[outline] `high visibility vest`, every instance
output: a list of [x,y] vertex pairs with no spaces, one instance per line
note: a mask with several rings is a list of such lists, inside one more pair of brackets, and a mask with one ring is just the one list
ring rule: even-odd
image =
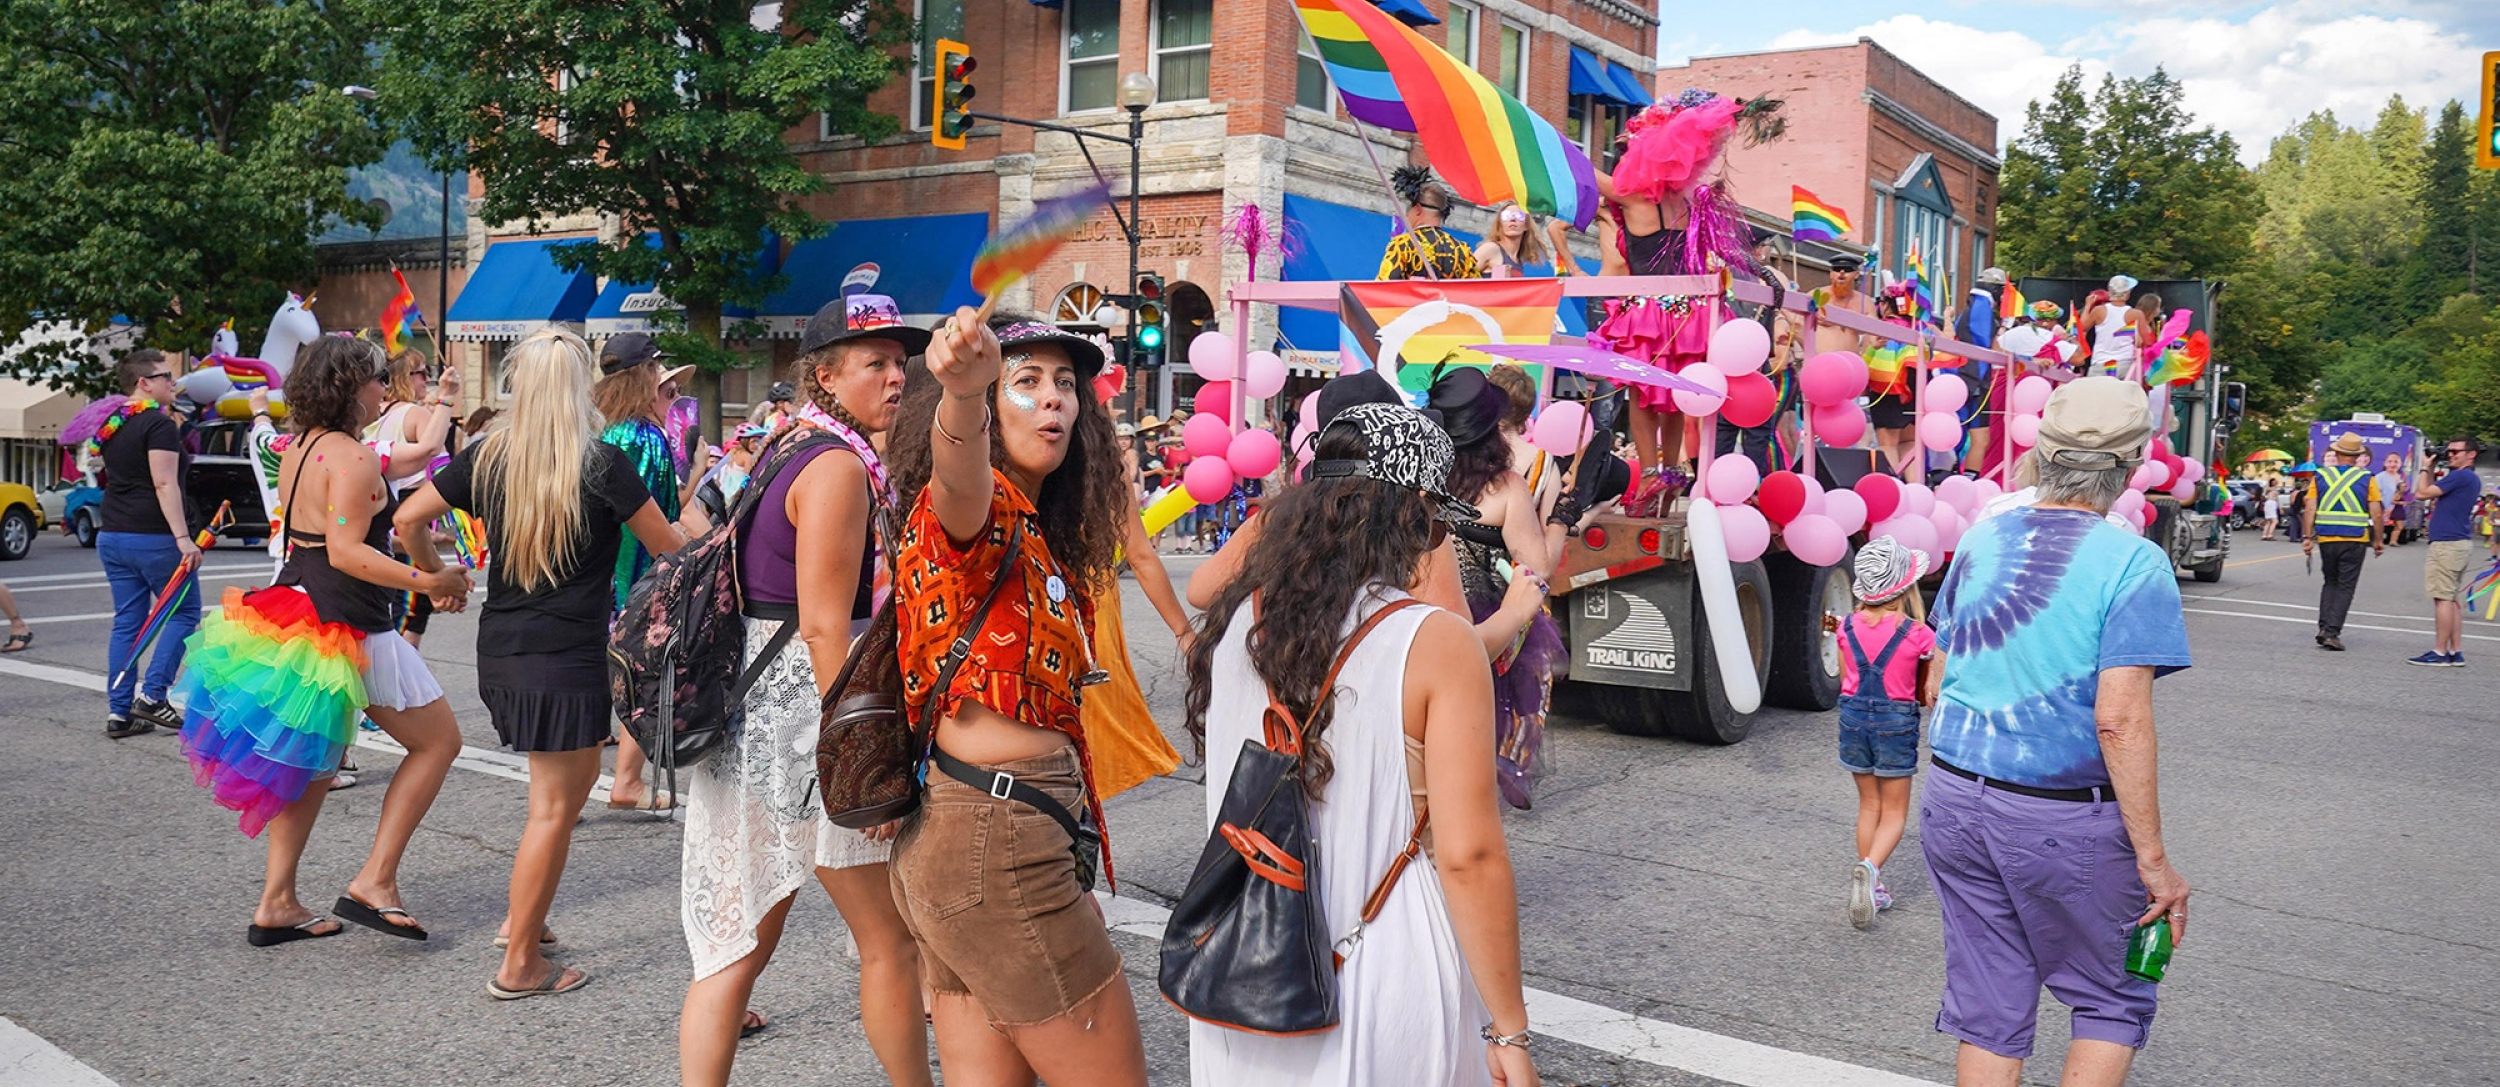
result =
[[2318,497],[2313,519],[2316,535],[2359,538],[2368,536],[2367,492],[2373,474],[2363,466],[2321,466],[2316,485]]

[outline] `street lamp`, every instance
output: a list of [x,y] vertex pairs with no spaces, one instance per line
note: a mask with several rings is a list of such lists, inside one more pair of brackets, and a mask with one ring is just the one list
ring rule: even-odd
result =
[[[450,244],[449,223],[451,173],[447,168],[442,174],[439,234],[438,267],[438,307],[442,312],[435,314],[436,332],[437,368],[449,365],[439,323],[444,320],[448,309],[448,277]],[[340,88],[344,96],[361,101],[370,102],[381,98],[380,92],[370,87],[351,84]]]
[[[1134,292],[1139,279],[1142,224],[1139,200],[1142,182],[1143,112],[1156,101],[1157,87],[1154,78],[1141,70],[1123,75],[1117,84],[1116,101],[1129,115],[1128,143],[1131,156],[1128,220],[1126,234],[1129,252],[1129,265],[1125,291]],[[1131,365],[1127,377],[1129,384],[1129,417],[1132,422],[1138,419],[1143,380],[1136,366]]]

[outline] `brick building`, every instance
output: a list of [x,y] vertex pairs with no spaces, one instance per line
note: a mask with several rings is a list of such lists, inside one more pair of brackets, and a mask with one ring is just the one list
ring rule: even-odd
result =
[[1868,37],[1848,45],[1695,57],[1686,65],[1659,68],[1657,85],[1669,94],[1691,85],[1745,98],[1772,96],[1783,100],[1787,127],[1784,138],[1753,148],[1738,141],[1729,152],[1729,171],[1739,203],[1785,222],[1792,185],[1801,186],[1849,214],[1853,228],[1846,240],[1897,272],[1909,241],[1916,238],[1941,292],[1957,298],[1994,258],[1999,169],[1996,118],[1901,60]]

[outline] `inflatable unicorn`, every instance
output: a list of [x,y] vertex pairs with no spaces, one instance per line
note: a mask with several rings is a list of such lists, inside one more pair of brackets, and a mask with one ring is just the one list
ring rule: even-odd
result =
[[248,396],[253,389],[270,388],[272,404],[283,405],[283,384],[299,350],[322,335],[319,321],[310,308],[313,299],[289,293],[287,300],[273,315],[257,358],[238,358],[239,340],[229,326],[212,335],[212,353],[180,383],[180,395],[196,404],[214,405],[221,418],[244,419],[250,416]]

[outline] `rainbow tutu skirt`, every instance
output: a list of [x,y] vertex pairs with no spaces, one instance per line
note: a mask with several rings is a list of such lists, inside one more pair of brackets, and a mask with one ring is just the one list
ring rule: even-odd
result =
[[228,587],[221,612],[206,618],[186,643],[185,673],[178,686],[186,702],[181,742],[200,786],[210,789],[217,804],[241,813],[240,830],[254,837],[287,805],[302,797],[311,781],[335,774],[367,699],[363,674],[366,662],[362,633],[343,624],[322,622],[309,596],[295,587],[274,587],[249,593]]

